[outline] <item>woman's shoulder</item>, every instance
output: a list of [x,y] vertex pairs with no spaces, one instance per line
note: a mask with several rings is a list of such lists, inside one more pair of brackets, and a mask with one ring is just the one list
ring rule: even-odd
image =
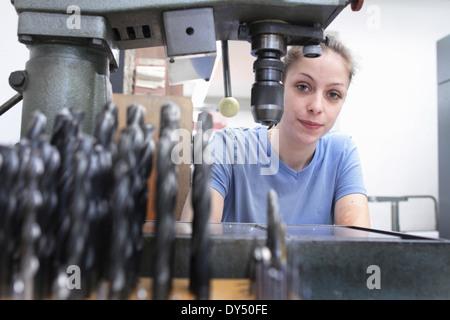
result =
[[261,126],[257,126],[253,127],[225,127],[218,130],[215,132],[221,133],[219,132],[226,133],[247,133],[249,134],[261,132],[261,130],[265,130],[268,128]]
[[338,152],[342,152],[346,150],[351,149],[356,147],[354,140],[351,135],[345,132],[337,131],[330,131],[321,138],[320,141],[321,145],[326,149],[330,149]]
[[253,137],[258,138],[263,134],[267,134],[267,128],[262,126],[257,126],[255,127],[225,127],[214,132],[214,135],[223,137],[228,138],[240,139],[241,138],[249,138]]
[[340,131],[330,131],[322,137],[322,141],[323,140],[328,143],[333,142],[345,142],[351,140],[353,140],[352,136],[348,133]]
[[249,146],[252,148],[257,148],[260,143],[266,142],[267,138],[267,128],[260,126],[252,128],[244,127],[226,127],[219,130],[215,131],[211,140],[213,146],[221,148],[225,145],[228,149],[232,150],[236,147],[241,148],[245,148]]

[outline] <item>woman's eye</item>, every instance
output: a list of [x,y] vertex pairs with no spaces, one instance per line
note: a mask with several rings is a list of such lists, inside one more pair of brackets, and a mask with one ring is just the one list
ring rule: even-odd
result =
[[329,95],[330,98],[334,100],[339,99],[341,97],[340,94],[339,94],[335,92],[330,92]]
[[308,86],[303,84],[299,84],[298,86],[297,84],[297,88],[301,91],[305,92],[309,89]]

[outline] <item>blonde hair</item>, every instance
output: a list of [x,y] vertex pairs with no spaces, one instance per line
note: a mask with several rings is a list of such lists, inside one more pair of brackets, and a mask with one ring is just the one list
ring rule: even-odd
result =
[[[346,63],[348,73],[350,82],[355,74],[356,64],[349,49],[340,42],[331,36],[327,36],[328,40],[326,43],[321,42],[322,52],[323,53],[327,51],[332,51],[336,53],[342,57]],[[290,48],[287,53],[283,60],[284,66],[283,83],[285,80],[287,74],[294,62],[300,59],[304,58],[302,54],[303,46],[295,46]],[[315,59],[313,58],[305,58],[308,59]]]

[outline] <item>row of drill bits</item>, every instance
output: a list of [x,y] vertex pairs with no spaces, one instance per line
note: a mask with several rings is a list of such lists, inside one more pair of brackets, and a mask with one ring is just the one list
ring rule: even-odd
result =
[[[116,143],[118,106],[108,102],[97,116],[96,128],[93,137],[82,131],[83,113],[64,109],[56,116],[52,135],[45,134],[46,116],[37,112],[31,120],[26,136],[13,146],[0,146],[0,297],[19,299],[87,299],[95,290],[100,299],[127,299],[137,286],[144,242],[142,228],[145,218],[149,193],[147,181],[150,176],[155,145],[153,138],[156,127],[145,123],[145,109],[136,103],[127,108],[127,122]],[[177,191],[177,167],[171,156],[178,139],[174,136],[179,125],[180,111],[175,103],[166,103],[161,109],[159,141],[157,146],[156,219],[153,291],[153,299],[168,299],[172,288],[175,246],[175,207]],[[210,187],[211,159],[205,159],[205,149],[211,136],[212,120],[210,113],[199,113],[196,133],[193,139],[194,168],[192,182],[192,206],[194,211],[190,259],[190,289],[197,299],[210,299],[210,242],[208,226],[210,211]],[[252,289],[257,299],[290,299],[297,290],[296,297],[305,296],[299,290],[301,264],[295,259],[288,265],[285,238],[285,225],[281,222],[276,191],[271,190],[268,195],[268,223],[266,244],[255,249],[253,253]],[[83,290],[69,290],[67,266],[77,266],[84,273],[80,279]]]
[[[150,175],[155,147],[153,139],[154,126],[144,123],[145,108],[134,103],[127,110],[127,125],[121,132],[117,144],[115,139],[118,125],[117,106],[108,102],[97,116],[95,132],[92,137],[82,131],[83,113],[74,110],[64,109],[56,116],[52,134],[45,133],[46,117],[38,111],[31,120],[27,133],[15,146],[0,146],[0,296],[4,298],[27,299],[72,299],[87,298],[104,283],[109,283],[109,291],[103,298],[118,299],[127,298],[136,286],[143,246],[142,228],[147,208],[148,189],[147,180]],[[68,266],[77,266],[82,272],[80,287],[84,290],[70,290],[68,283]]]
[[[96,292],[98,299],[127,299],[137,286],[144,243],[141,225],[145,222],[149,190],[147,181],[151,173],[155,145],[154,140],[155,126],[145,123],[145,109],[136,103],[127,108],[126,124],[116,140],[118,125],[118,108],[112,103],[107,103],[98,115],[93,137],[82,131],[83,113],[63,108],[56,117],[52,134],[45,133],[46,117],[38,111],[32,119],[26,135],[15,146],[0,146],[0,297],[18,299],[86,299]],[[153,295],[153,299],[168,299],[172,286],[175,240],[175,207],[177,191],[177,167],[170,157],[177,141],[176,136],[180,118],[180,108],[172,102],[161,107],[159,140],[157,150],[156,213]],[[210,209],[210,161],[195,161],[192,186],[194,215],[192,240],[190,288],[198,299],[209,299],[209,240],[208,225]],[[212,119],[209,113],[200,113],[197,132],[193,142],[195,158],[202,158],[212,130]],[[75,266],[82,271],[80,290],[70,290],[68,266]]]
[[[175,251],[175,216],[174,212],[177,192],[177,168],[173,161],[167,161],[175,146],[177,139],[174,139],[180,116],[179,110],[176,105],[170,103],[163,106],[161,110],[161,128],[158,147],[157,172],[157,194],[156,205],[157,217],[155,231],[155,267],[153,281],[153,298],[158,300],[170,298],[172,287]],[[197,124],[197,131],[193,140],[194,166],[192,184],[192,204],[194,215],[192,225],[192,232],[190,262],[190,279],[189,288],[196,298],[204,300],[209,299],[210,295],[209,288],[210,283],[209,260],[210,248],[208,227],[210,212],[210,185],[211,165],[210,159],[203,159],[212,129],[212,116],[206,112],[199,113]]]

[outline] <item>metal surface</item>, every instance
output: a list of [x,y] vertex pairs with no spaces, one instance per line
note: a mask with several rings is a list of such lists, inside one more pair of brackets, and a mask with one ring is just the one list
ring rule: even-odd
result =
[[164,28],[165,36],[167,61],[169,80],[170,84],[178,84],[190,80],[201,79],[210,80],[214,65],[216,54],[216,37],[214,31],[214,17],[212,8],[200,8],[185,10],[167,11],[163,13]]
[[110,70],[114,71],[118,66],[118,52],[111,28],[105,17],[83,16],[79,28],[69,28],[68,23],[69,15],[60,13],[19,11],[18,39],[30,49],[30,59],[26,65],[27,82],[23,88],[22,137],[25,133],[26,127],[36,109],[42,112],[48,117],[47,133],[51,132],[56,114],[63,108],[75,108],[85,112],[84,131],[92,135],[95,127],[95,117],[105,103],[112,100],[112,89],[109,80]]
[[139,0],[133,1],[123,0],[103,2],[97,2],[86,0],[68,1],[70,0],[57,1],[14,0],[14,6],[18,12],[45,12],[66,14],[68,7],[75,4],[79,7],[83,16],[100,16],[105,17],[112,27],[119,49],[126,49],[159,46],[164,45],[164,31],[162,13],[166,11],[207,7],[214,9],[215,31],[217,40],[238,40],[238,29],[241,22],[250,23],[264,19],[282,20],[292,24],[299,24],[311,27],[318,24],[325,29],[349,2],[345,0],[241,0],[236,1],[220,0]]
[[[300,279],[306,287],[302,288],[305,299],[450,299],[450,242],[444,240],[430,239],[400,233],[353,227],[313,225],[287,225],[286,230],[287,259],[295,257],[302,261],[302,271]],[[251,259],[254,249],[265,244],[267,237],[267,224],[220,223],[210,223],[210,231],[212,244],[212,278],[248,278]],[[191,223],[177,222],[175,247],[176,277],[186,277],[189,269],[188,263]],[[149,258],[154,247],[154,222],[148,221],[144,226],[144,236],[146,240],[145,253],[146,258],[141,267],[143,275],[152,276],[152,264]],[[375,265],[381,269],[381,289],[368,289],[367,282],[369,277],[368,268]]]
[[437,42],[437,65],[438,97],[438,153],[439,175],[439,233],[441,237],[450,239],[450,197],[449,193],[450,187],[450,169],[449,165],[450,159],[450,76],[450,34]]
[[115,70],[118,66],[118,61],[119,53],[117,49],[112,30],[108,22],[104,17],[98,16],[86,16],[80,17],[80,27],[70,26],[70,15],[66,14],[68,6],[63,14],[55,13],[51,11],[43,12],[32,12],[26,11],[18,13],[19,21],[17,34],[20,42],[28,45],[45,42],[76,43],[83,46],[90,46],[104,49],[111,61],[111,67]]
[[27,63],[26,67],[29,78],[28,84],[23,93],[22,130],[22,136],[24,135],[26,126],[34,112],[38,110],[44,113],[48,117],[47,132],[50,133],[53,127],[55,117],[62,108],[72,108],[85,112],[85,121],[82,125],[86,133],[93,134],[95,126],[95,117],[105,103],[112,100],[112,91],[109,79],[109,59],[104,51],[92,48],[69,44],[37,44],[30,46],[30,59]]

